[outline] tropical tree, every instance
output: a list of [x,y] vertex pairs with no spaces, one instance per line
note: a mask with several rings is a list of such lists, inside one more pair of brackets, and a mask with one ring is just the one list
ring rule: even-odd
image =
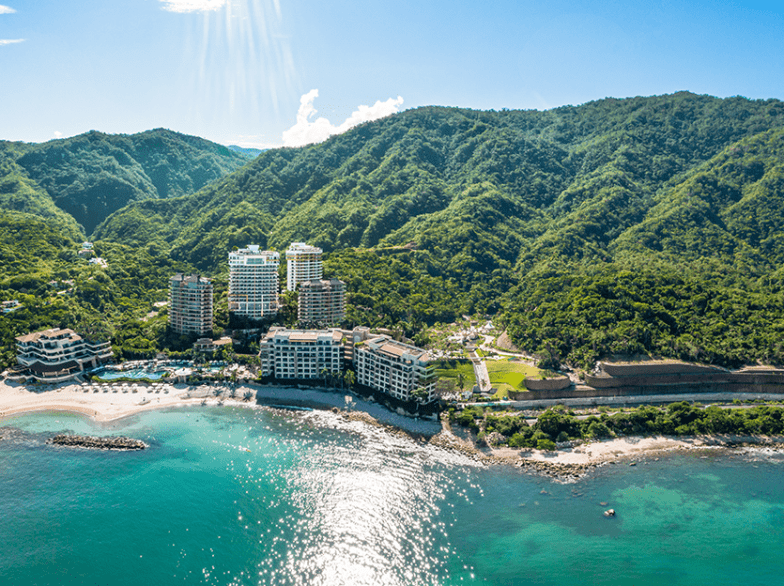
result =
[[426,404],[429,398],[428,391],[423,387],[419,387],[411,392],[411,398],[421,404]]

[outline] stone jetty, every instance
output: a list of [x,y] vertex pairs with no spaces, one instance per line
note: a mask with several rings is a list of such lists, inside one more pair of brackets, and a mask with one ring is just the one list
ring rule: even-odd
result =
[[116,450],[141,450],[150,447],[142,441],[127,437],[122,436],[106,437],[84,436],[76,435],[58,434],[49,439],[47,443],[56,445],[89,449]]

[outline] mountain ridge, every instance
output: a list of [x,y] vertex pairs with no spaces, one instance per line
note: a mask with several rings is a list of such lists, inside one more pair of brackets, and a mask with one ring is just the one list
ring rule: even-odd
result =
[[247,157],[204,139],[160,128],[134,134],[108,134],[92,131],[65,139],[57,139],[37,144],[15,143],[0,143],[6,159],[14,164],[17,172],[36,187],[38,200],[48,199],[82,226],[87,235],[108,215],[132,201],[151,198],[167,198],[192,192],[240,167],[248,161]]
[[367,123],[317,145],[269,150],[232,172],[187,195],[133,201],[108,215],[91,234],[99,248],[145,251],[146,256],[223,278],[227,251],[251,243],[280,250],[300,239],[325,248],[325,272],[348,282],[348,324],[396,327],[423,344],[428,340],[428,326],[466,314],[493,315],[508,328],[514,342],[552,366],[563,363],[588,367],[599,355],[645,352],[731,365],[758,360],[783,362],[784,311],[781,307],[784,211],[784,105],[780,100],[721,99],[681,92],[672,95],[602,100],[544,111],[482,111],[428,106]]

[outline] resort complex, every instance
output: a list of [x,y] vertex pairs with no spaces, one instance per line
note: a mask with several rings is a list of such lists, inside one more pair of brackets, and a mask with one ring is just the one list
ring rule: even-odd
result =
[[113,355],[109,341],[95,342],[87,340],[70,329],[55,328],[16,337],[17,359],[18,363],[27,370],[33,379],[40,382],[60,382],[70,379],[87,369],[93,368],[110,360]]
[[415,346],[396,341],[389,336],[368,334],[367,328],[358,328],[353,331],[335,329],[325,330],[290,330],[283,328],[271,328],[260,344],[260,376],[292,380],[305,380],[340,375],[349,363],[353,362],[357,383],[404,401],[409,401],[416,397],[416,391],[420,391],[419,400],[430,403],[435,397],[435,385],[436,379],[431,359],[427,352]]
[[247,248],[234,251],[229,253],[229,277],[228,310],[233,313],[257,320],[276,314],[278,310],[279,281],[278,272],[280,257],[279,252],[267,251],[260,251],[258,245],[248,245]]
[[[258,378],[297,381],[343,377],[348,367],[354,370],[346,375],[351,381],[404,401],[415,399],[422,402],[434,400],[435,378],[430,356],[423,349],[393,340],[389,335],[371,334],[369,328],[357,327],[352,330],[326,329],[344,322],[346,311],[346,283],[336,278],[322,279],[321,249],[296,241],[286,252],[288,289],[298,295],[297,318],[301,328],[295,329],[273,326],[258,341]],[[18,363],[36,380],[59,382],[101,365],[113,357],[109,342],[95,343],[86,340],[71,330],[52,329],[17,338]],[[280,254],[251,244],[228,253],[229,276],[227,299],[228,312],[255,320],[275,317],[280,310],[279,295]],[[168,322],[172,333],[192,337],[192,353],[202,360],[233,344],[231,333],[217,340],[213,339],[213,282],[201,275],[177,273],[169,279]],[[259,336],[259,329],[243,330]],[[159,355],[154,364],[166,358]]]
[[213,293],[211,281],[199,275],[189,275],[177,274],[170,278],[169,303],[169,324],[173,331],[182,334],[196,334],[200,336],[208,336],[212,334],[213,322]]

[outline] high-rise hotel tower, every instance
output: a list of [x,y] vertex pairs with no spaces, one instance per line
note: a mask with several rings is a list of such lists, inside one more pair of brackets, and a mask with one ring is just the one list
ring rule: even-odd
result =
[[290,291],[295,291],[298,284],[305,281],[318,280],[322,278],[323,271],[322,266],[322,249],[308,245],[302,242],[293,242],[286,252],[287,266],[287,289]]
[[172,329],[176,332],[183,334],[197,334],[201,336],[211,336],[213,324],[213,294],[211,281],[198,275],[191,275],[175,274],[170,280],[169,303],[169,322]]
[[229,266],[230,270],[228,300],[228,307],[230,312],[243,315],[256,320],[278,313],[279,289],[279,281],[278,270],[280,260],[279,252],[267,251],[260,251],[258,245],[248,245],[247,248],[234,251],[229,253]]

